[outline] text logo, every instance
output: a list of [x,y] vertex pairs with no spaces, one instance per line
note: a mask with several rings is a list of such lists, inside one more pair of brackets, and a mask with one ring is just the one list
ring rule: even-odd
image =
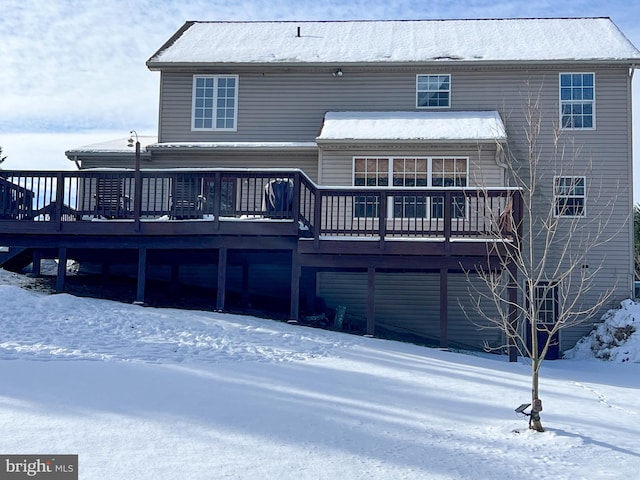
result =
[[78,455],[0,455],[0,480],[40,479],[53,480],[78,480]]

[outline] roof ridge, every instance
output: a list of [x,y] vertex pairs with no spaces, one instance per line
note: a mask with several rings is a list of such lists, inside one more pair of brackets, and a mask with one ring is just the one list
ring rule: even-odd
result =
[[573,17],[567,16],[559,16],[557,17],[497,17],[475,18],[452,18],[430,19],[348,19],[333,20],[331,19],[325,20],[190,20],[185,23],[191,24],[198,23],[241,24],[250,24],[283,23],[291,24],[300,23],[304,24],[315,23],[375,23],[408,22],[442,22],[465,21],[511,21],[534,20],[611,20],[610,16],[577,16]]

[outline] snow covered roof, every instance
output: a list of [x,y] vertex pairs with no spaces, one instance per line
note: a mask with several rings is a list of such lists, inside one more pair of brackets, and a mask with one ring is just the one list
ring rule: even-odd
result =
[[152,69],[195,63],[200,64],[245,64],[268,63],[290,64],[391,62],[398,63],[456,61],[461,62],[546,61],[640,61],[640,53],[609,18],[531,18],[527,19],[360,21],[188,22],[148,60],[147,65]]
[[324,141],[377,141],[381,140],[392,141],[492,141],[506,141],[507,137],[504,125],[498,111],[452,111],[404,112],[326,112],[323,127],[317,141],[320,143]]
[[318,148],[315,142],[163,142],[149,145],[148,150],[174,149],[201,150],[253,150],[257,149],[262,150],[314,150]]
[[[135,154],[135,148],[127,146],[129,137],[125,138],[120,138],[94,144],[79,147],[65,151],[65,155],[70,158],[79,155],[94,154],[98,154],[102,155],[107,154]],[[157,142],[157,136],[139,136],[138,139],[141,145],[141,151],[144,152],[149,145]]]

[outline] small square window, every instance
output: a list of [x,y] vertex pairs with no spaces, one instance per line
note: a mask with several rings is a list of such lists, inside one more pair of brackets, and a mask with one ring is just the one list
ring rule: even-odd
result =
[[450,108],[450,89],[451,79],[449,74],[443,75],[418,75],[416,83],[416,103],[418,108]]

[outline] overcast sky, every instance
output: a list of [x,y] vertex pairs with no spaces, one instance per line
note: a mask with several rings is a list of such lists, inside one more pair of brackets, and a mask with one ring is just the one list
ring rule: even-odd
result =
[[[2,166],[6,169],[35,168],[75,168],[64,157],[64,150],[87,144],[126,136],[132,128],[145,135],[156,134],[159,73],[146,70],[145,62],[186,20],[299,20],[412,19],[590,16],[609,16],[636,46],[640,47],[640,2],[633,0],[583,1],[559,2],[555,0],[463,0],[457,1],[433,0],[164,0],[0,0],[0,145],[8,159]],[[635,117],[640,122],[640,71],[634,80]],[[640,164],[640,152],[636,156],[636,165]],[[636,141],[636,152],[640,150],[640,141]]]

